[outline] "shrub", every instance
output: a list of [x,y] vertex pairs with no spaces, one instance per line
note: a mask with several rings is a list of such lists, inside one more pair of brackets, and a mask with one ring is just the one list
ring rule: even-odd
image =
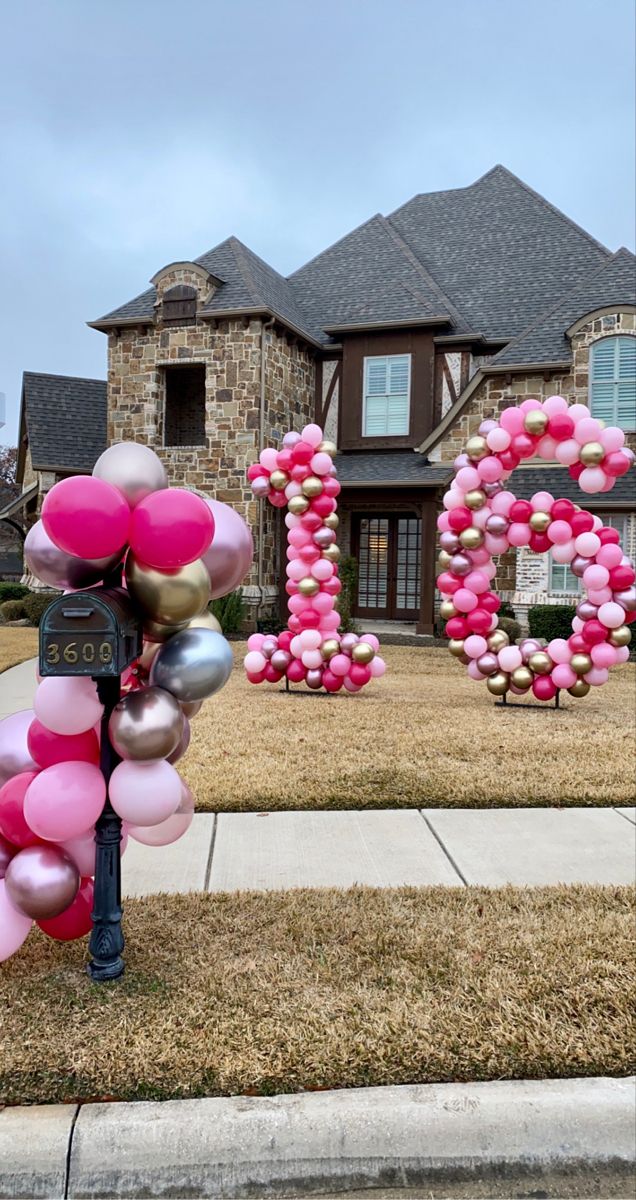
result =
[[241,589],[237,589],[225,596],[211,601],[210,609],[215,617],[219,620],[224,636],[229,637],[238,635],[241,631],[245,613],[245,608]]
[[567,639],[572,633],[572,620],[575,615],[575,607],[568,605],[537,605],[529,610],[528,619],[530,636],[548,641],[557,638]]
[[500,618],[502,617],[511,618],[512,620],[516,620],[516,614],[512,604],[508,601],[502,601],[498,614]]
[[509,616],[505,616],[501,617],[499,613],[499,626],[508,636],[512,645],[521,637],[521,626],[517,621]]
[[0,603],[0,608],[4,621],[10,622],[16,620],[24,619],[27,615],[25,609],[23,600],[19,599],[10,599]]
[[27,595],[29,590],[25,585],[12,582],[0,582],[0,604],[6,601],[18,600]]
[[337,599],[337,609],[340,615],[340,624],[339,629],[341,633],[358,631],[358,626],[352,615],[352,611],[357,594],[358,580],[358,563],[355,557],[347,556],[340,560],[339,569],[339,576],[342,587]]
[[286,622],[282,621],[279,616],[270,616],[257,620],[257,632],[264,634],[274,635],[278,636],[283,630],[287,628]]
[[25,612],[24,614],[29,620],[30,624],[37,627],[40,623],[43,613],[58,593],[54,592],[40,592],[38,593],[32,592],[22,601]]

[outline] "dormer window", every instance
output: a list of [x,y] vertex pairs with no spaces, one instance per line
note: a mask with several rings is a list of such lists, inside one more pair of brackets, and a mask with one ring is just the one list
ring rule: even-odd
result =
[[167,290],[164,294],[162,304],[162,319],[164,326],[187,326],[196,324],[197,294],[195,287],[182,284],[178,284]]
[[411,354],[400,354],[364,357],[363,437],[375,437],[408,435],[410,420],[410,388]]
[[592,416],[627,431],[636,430],[636,337],[606,337],[594,343],[591,348],[590,363],[590,407]]

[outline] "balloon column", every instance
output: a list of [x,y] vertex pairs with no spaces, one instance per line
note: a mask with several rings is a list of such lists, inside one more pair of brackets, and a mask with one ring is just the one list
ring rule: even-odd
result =
[[[174,765],[188,747],[191,721],[205,699],[225,685],[233,665],[231,649],[207,607],[210,598],[231,591],[248,571],[253,552],[251,536],[243,520],[226,505],[168,485],[163,465],[149,447],[125,442],[105,450],[90,476],[70,477],[56,484],[45,497],[41,517],[26,537],[25,558],[32,573],[50,586],[70,591],[87,588],[103,579],[129,593],[144,629],[143,651],[122,678],[121,693],[108,722],[108,738],[118,760],[108,786],[110,803],[123,824],[122,850],[128,837],[155,847],[175,842],[191,825],[195,801]],[[103,707],[87,658],[86,674],[53,674],[40,680],[32,711],[21,711],[0,722],[0,962],[20,947],[34,922],[50,937],[68,941],[90,932],[96,855],[95,825],[104,807],[107,786],[99,765]],[[68,664],[77,663],[77,644],[52,649],[51,664],[63,653]]]
[[336,692],[343,688],[352,693],[358,692],[373,678],[380,678],[387,667],[378,653],[380,641],[372,634],[339,633],[340,616],[335,607],[335,599],[341,590],[338,568],[340,554],[337,544],[337,497],[341,489],[332,459],[337,447],[324,439],[322,428],[310,423],[300,433],[288,432],[283,439],[282,449],[264,448],[257,463],[249,468],[248,475],[255,497],[268,500],[275,507],[288,509],[285,520],[288,531],[287,565],[288,629],[277,635],[251,634],[244,666],[250,683],[277,682],[284,678],[293,683],[305,682],[309,689]]
[[[584,404],[569,405],[563,397],[553,395],[543,403],[530,398],[517,407],[504,408],[498,420],[485,420],[455,461],[455,479],[444,499],[444,511],[438,519],[441,545],[439,587],[450,652],[466,664],[470,678],[484,682],[493,695],[532,693],[539,701],[551,701],[559,689],[567,689],[574,698],[607,681],[609,667],[628,660],[631,635],[629,626],[636,618],[635,570],[621,548],[619,534],[598,517],[565,499],[556,499],[546,491],[536,492],[529,501],[517,499],[504,483],[521,461],[536,455],[565,465],[584,493],[609,492],[635,459],[626,445],[623,431],[593,419]],[[497,628],[500,602],[491,585],[497,571],[492,557],[503,554],[511,547],[527,547],[538,553],[550,551],[555,562],[566,564],[586,588],[578,604],[571,637],[554,639],[544,648],[529,637],[512,647],[505,632]]]

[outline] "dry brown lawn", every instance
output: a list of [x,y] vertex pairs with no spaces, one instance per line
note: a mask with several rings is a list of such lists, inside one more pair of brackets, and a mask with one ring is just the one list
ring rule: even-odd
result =
[[226,688],[206,703],[193,722],[193,739],[182,766],[201,810],[245,810],[433,806],[602,805],[635,803],[635,667],[630,664],[612,670],[608,684],[579,701],[564,693],[560,712],[540,708],[501,710],[484,687],[467,679],[464,669],[442,648],[386,647],[385,654],[389,669],[385,677],[355,696],[338,692],[334,697],[300,688],[287,695],[280,685],[250,686],[242,671],[243,645],[234,645],[237,666]]
[[438,1081],[626,1074],[636,1066],[633,944],[634,902],[629,888],[558,887],[541,889],[361,889],[151,897],[126,903],[127,973],[116,984],[94,985],[85,974],[86,943],[56,944],[35,930],[20,951],[0,968],[0,1104],[105,1097],[136,1099],[223,1094],[266,1094],[309,1089]]
[[36,655],[38,651],[38,629],[29,627],[11,626],[0,626],[0,673],[9,668]]

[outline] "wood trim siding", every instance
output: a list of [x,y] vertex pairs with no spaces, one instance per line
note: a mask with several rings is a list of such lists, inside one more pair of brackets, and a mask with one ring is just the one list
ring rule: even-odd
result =
[[[338,424],[338,446],[344,450],[358,450],[398,449],[414,447],[434,429],[433,395],[434,346],[431,330],[402,330],[375,335],[371,333],[351,336],[344,339]],[[403,436],[363,437],[363,378],[365,357],[397,354],[411,354],[410,418],[408,434]]]

